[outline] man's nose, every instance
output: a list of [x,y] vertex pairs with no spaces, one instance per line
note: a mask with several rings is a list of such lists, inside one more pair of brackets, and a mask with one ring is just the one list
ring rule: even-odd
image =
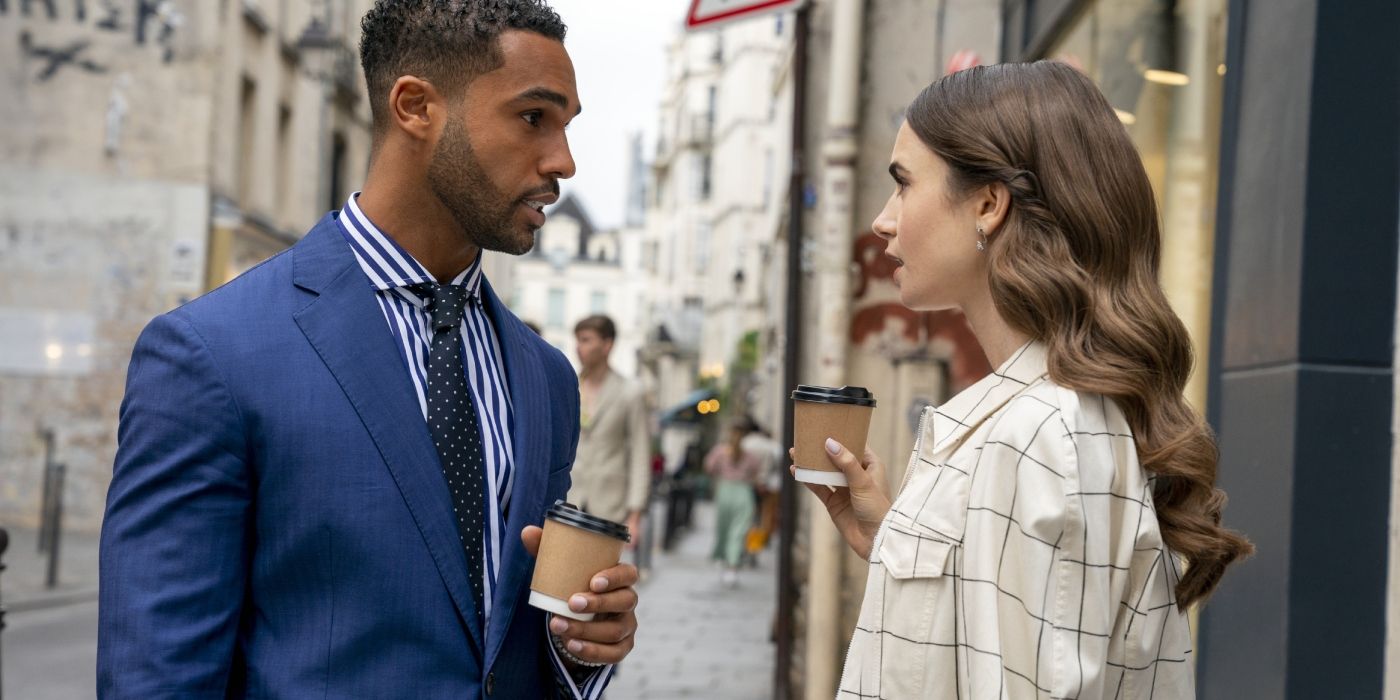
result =
[[567,179],[573,177],[576,172],[576,165],[567,141],[567,137],[561,133],[557,143],[546,155],[545,159],[541,163],[541,174],[554,179]]

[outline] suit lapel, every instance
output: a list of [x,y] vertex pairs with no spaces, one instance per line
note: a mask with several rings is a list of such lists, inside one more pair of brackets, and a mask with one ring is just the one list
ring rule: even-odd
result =
[[502,304],[487,281],[483,280],[482,293],[500,341],[514,415],[514,478],[502,560],[493,603],[493,612],[486,639],[486,668],[491,668],[504,640],[533,562],[524,549],[519,535],[526,525],[537,524],[544,509],[549,467],[549,446],[554,438],[550,410],[544,399],[549,396],[539,356],[530,349],[523,334],[529,332]]
[[458,611],[471,633],[476,648],[480,651],[481,632],[467,575],[466,560],[452,516],[452,507],[440,463],[400,351],[395,345],[372,288],[334,222],[328,215],[294,248],[294,282],[319,296],[294,315],[294,319],[340,385],[379,450],[417,526]]

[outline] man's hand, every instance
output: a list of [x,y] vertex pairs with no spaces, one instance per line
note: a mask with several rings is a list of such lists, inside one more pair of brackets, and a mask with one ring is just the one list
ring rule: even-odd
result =
[[[620,563],[594,575],[591,581],[591,591],[574,594],[568,599],[571,610],[582,613],[596,613],[592,621],[586,623],[554,615],[550,623],[552,633],[561,638],[570,654],[585,661],[615,665],[628,655],[634,646],[634,636],[637,626],[635,613],[638,597],[633,587],[638,579],[637,569],[630,564]],[[542,532],[540,527],[528,526],[520,534],[526,550],[533,556],[537,555]]]

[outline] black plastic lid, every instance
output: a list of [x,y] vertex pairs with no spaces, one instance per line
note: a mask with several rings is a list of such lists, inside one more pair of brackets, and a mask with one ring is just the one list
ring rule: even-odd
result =
[[839,388],[835,388],[810,385],[800,385],[790,394],[793,400],[819,403],[844,404],[868,407],[876,407],[876,401],[870,391],[863,387],[855,387],[847,386]]
[[547,518],[582,529],[626,542],[630,542],[630,532],[625,525],[591,515],[571,504],[559,500],[544,514]]

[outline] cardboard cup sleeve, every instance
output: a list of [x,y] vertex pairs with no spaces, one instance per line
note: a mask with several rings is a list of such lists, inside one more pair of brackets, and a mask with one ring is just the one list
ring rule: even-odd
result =
[[568,600],[573,594],[591,592],[590,582],[596,574],[615,565],[620,561],[623,545],[630,540],[630,534],[624,525],[592,516],[566,503],[557,502],[546,514],[540,547],[531,584],[530,605],[555,614],[581,621],[592,621],[594,614],[574,612],[568,608]]
[[795,476],[799,481],[837,486],[847,486],[845,475],[831,462],[825,449],[826,438],[833,438],[858,457],[863,454],[867,441],[870,423],[876,402],[868,390],[862,387],[846,387],[836,388],[807,385],[800,385],[792,394],[794,417]]

